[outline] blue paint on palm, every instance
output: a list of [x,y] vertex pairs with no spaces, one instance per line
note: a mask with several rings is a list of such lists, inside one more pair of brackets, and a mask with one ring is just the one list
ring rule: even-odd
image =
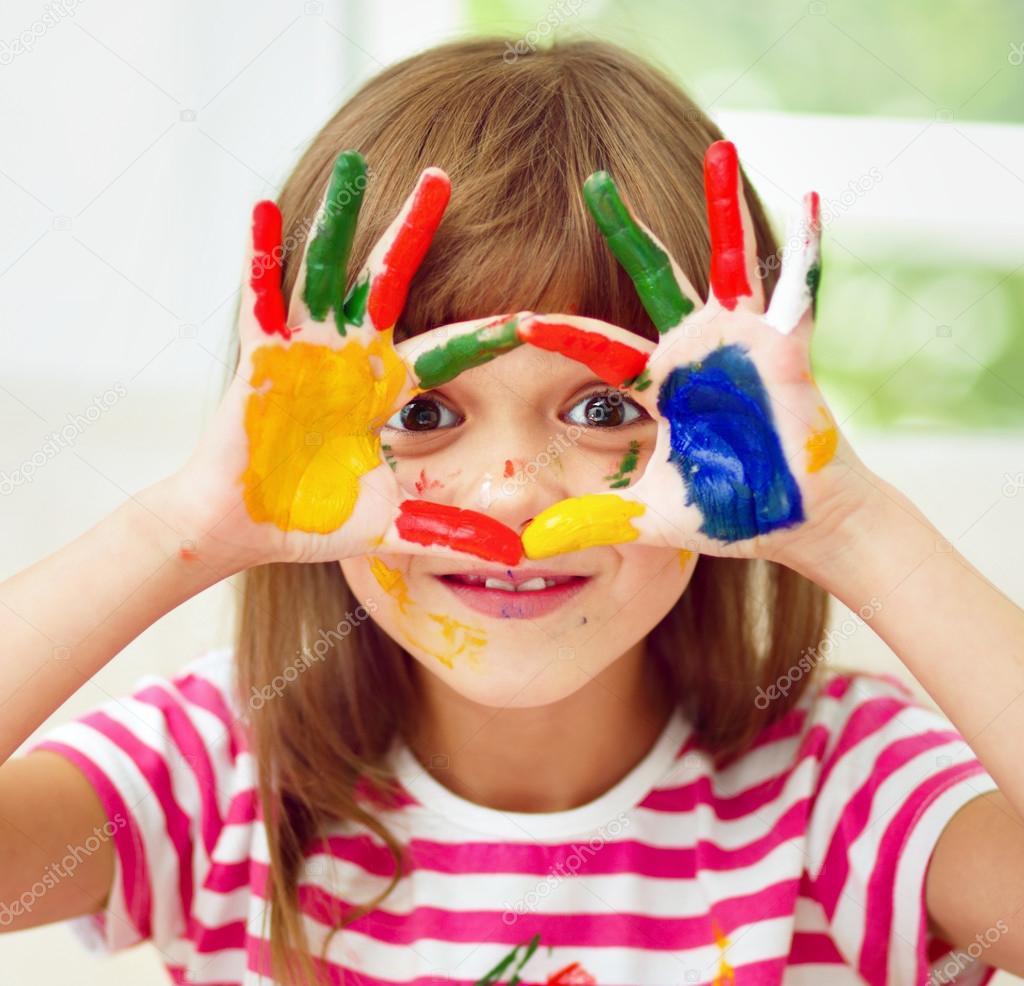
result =
[[696,504],[704,519],[700,531],[710,537],[727,542],[738,541],[803,521],[801,493],[784,457],[764,385],[745,348],[735,343],[719,347],[700,361],[673,370],[661,384],[657,407],[670,426],[671,448],[669,459],[680,472],[688,492],[687,504]]

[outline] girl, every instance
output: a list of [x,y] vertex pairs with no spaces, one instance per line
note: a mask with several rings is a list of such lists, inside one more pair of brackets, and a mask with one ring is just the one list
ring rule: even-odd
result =
[[[319,133],[274,203],[258,204],[239,314],[239,368],[192,460],[60,551],[4,584],[0,620],[11,658],[2,665],[0,923],[9,930],[70,918],[104,950],[151,940],[176,983],[272,982],[642,984],[987,982],[996,966],[1024,973],[1024,934],[1017,912],[1024,873],[1021,612],[974,570],[900,492],[867,469],[844,441],[811,377],[808,354],[818,273],[816,196],[782,255],[731,146],[693,103],[651,67],[607,43],[571,43],[513,58],[502,40],[449,44],[392,66],[366,85]],[[11,758],[35,727],[144,628],[197,591],[246,571],[238,642],[54,729]],[[828,591],[872,624],[949,717],[922,706],[895,678],[820,667]]]

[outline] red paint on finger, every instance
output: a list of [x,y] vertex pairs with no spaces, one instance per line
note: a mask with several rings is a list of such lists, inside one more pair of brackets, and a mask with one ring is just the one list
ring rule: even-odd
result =
[[616,340],[611,339],[599,332],[586,330],[570,324],[551,322],[540,319],[526,319],[519,324],[518,334],[521,339],[539,348],[560,353],[587,366],[606,383],[617,386],[641,373],[647,364],[648,354]]
[[740,202],[739,169],[735,146],[731,141],[720,140],[713,143],[706,152],[704,164],[705,187],[711,242],[711,264],[710,275],[712,291],[724,307],[731,310],[735,308],[738,297],[752,294],[747,274],[742,214]]
[[415,191],[409,212],[383,257],[382,268],[373,279],[370,287],[367,309],[372,324],[380,331],[394,326],[405,304],[410,284],[428,249],[449,201],[451,188],[449,178],[444,173],[431,171],[423,175]]
[[423,500],[404,500],[401,505],[396,527],[401,538],[412,543],[447,546],[459,551],[508,565],[515,565],[521,560],[523,552],[521,540],[511,528],[478,512]]
[[274,201],[264,200],[254,206],[252,214],[252,235],[253,253],[250,271],[250,285],[255,296],[254,314],[262,330],[269,335],[279,334],[287,340],[291,337],[293,331],[288,328],[281,283],[282,216]]

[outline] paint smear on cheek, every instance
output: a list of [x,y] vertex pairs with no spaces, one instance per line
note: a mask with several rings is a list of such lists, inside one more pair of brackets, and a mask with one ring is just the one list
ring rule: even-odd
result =
[[799,523],[804,519],[800,490],[789,469],[775,428],[768,398],[756,368],[740,344],[720,346],[701,361],[674,369],[664,380],[658,398],[658,410],[669,421],[671,444],[669,460],[676,466],[686,486],[689,504],[696,504],[702,516],[701,533],[729,543]]
[[805,443],[805,449],[807,453],[807,463],[806,467],[808,472],[816,472],[829,463],[833,458],[838,446],[838,430],[833,420],[824,406],[820,406],[819,410],[827,423],[824,427],[813,432]]
[[445,614],[432,613],[422,608],[411,599],[406,581],[401,571],[390,567],[380,557],[368,556],[371,572],[381,588],[397,602],[401,614],[407,617],[418,618],[425,616],[439,629],[442,641],[439,647],[429,643],[413,633],[408,620],[400,620],[402,633],[407,643],[429,654],[450,669],[454,667],[455,659],[466,659],[474,667],[479,666],[487,641],[485,630],[459,621]]
[[383,560],[375,556],[368,556],[371,573],[383,590],[397,601],[400,612],[405,613],[413,605],[409,595],[407,585],[401,572],[397,569],[390,568]]
[[533,560],[599,545],[617,544],[635,540],[640,532],[630,523],[630,518],[642,515],[646,511],[642,504],[626,500],[615,494],[593,494],[572,498],[552,505],[536,516],[524,530],[522,538],[525,555]]
[[493,478],[490,473],[485,473],[484,478],[481,484],[479,495],[479,503],[483,509],[488,509],[492,501],[492,486]]
[[428,490],[437,488],[439,489],[445,487],[441,481],[428,478],[426,474],[425,469],[421,469],[419,478],[413,484],[418,495]]
[[629,450],[624,456],[616,472],[603,478],[609,481],[610,488],[621,488],[630,486],[630,474],[636,471],[638,464],[638,459],[641,446],[637,440],[631,440]]
[[693,556],[694,552],[687,549],[680,549],[679,554],[680,568],[685,569],[690,560]]
[[[391,345],[389,332],[378,333],[367,347],[353,340],[340,349],[307,343],[261,346],[254,351],[251,383],[255,391],[248,399],[245,412],[245,427],[249,444],[249,462],[242,476],[245,503],[253,521],[271,522],[282,530],[328,533],[339,529],[352,514],[359,492],[359,478],[380,464],[380,439],[373,429],[381,424],[404,386],[407,371]],[[378,357],[384,373],[377,379],[370,358]]]
[[454,660],[467,657],[472,665],[478,665],[482,651],[486,644],[486,634],[484,630],[461,622],[445,614],[427,613],[427,616],[437,624],[441,632],[445,645],[443,649],[431,651],[424,643],[417,644],[451,669],[454,665]]
[[509,478],[514,475],[515,469],[513,462],[509,458],[505,462],[504,470],[503,474],[504,478]]

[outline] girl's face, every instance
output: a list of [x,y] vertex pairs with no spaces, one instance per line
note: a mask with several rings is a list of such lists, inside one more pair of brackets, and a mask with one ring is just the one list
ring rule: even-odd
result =
[[[524,557],[513,569],[467,555],[442,556],[387,554],[349,558],[339,562],[352,591],[381,627],[420,663],[469,700],[492,706],[537,706],[557,701],[577,690],[644,638],[681,596],[691,577],[697,558],[673,548],[626,545],[589,548],[535,562]],[[484,513],[520,533],[532,518],[561,498],[608,491],[635,483],[643,472],[656,440],[656,423],[624,393],[605,384],[586,367],[562,355],[523,345],[407,402],[381,432],[383,453],[409,495]],[[410,363],[426,344],[421,335],[396,346]],[[554,577],[556,585],[536,590],[544,577]],[[487,576],[503,580],[487,588],[482,582]]]

